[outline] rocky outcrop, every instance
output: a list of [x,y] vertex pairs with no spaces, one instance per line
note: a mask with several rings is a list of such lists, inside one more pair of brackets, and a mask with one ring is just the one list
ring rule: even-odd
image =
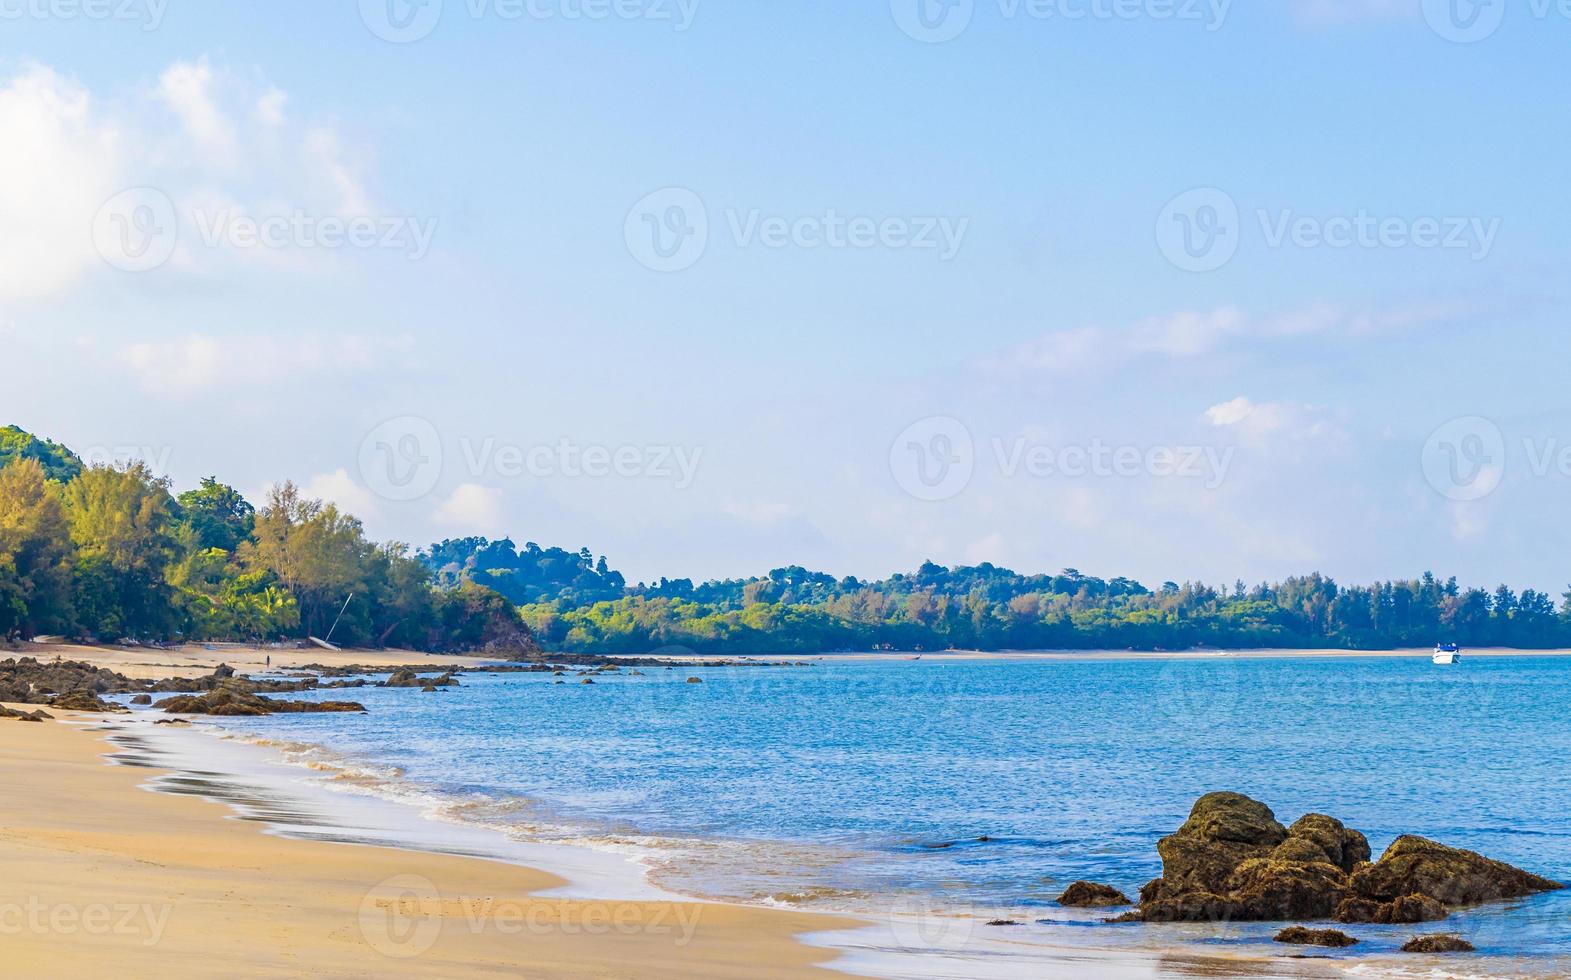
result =
[[1472,944],[1453,934],[1430,934],[1412,939],[1401,947],[1403,952],[1412,953],[1447,953],[1472,952],[1476,950]]
[[130,698],[130,703],[134,705],[148,705],[152,704],[152,699],[150,695],[146,694],[140,694]]
[[1080,908],[1104,908],[1124,906],[1132,904],[1124,894],[1111,886],[1085,881],[1076,881],[1068,887],[1057,900],[1061,906]]
[[376,686],[395,688],[416,688],[458,686],[459,682],[450,671],[435,677],[422,677],[410,668],[402,667],[393,671],[387,680]]
[[1449,847],[1421,837],[1403,835],[1390,845],[1377,863],[1359,869],[1352,876],[1352,889],[1359,897],[1382,902],[1391,902],[1413,895],[1427,896],[1447,906],[1463,906],[1520,897],[1562,888],[1562,884],[1485,857],[1474,852]]
[[1328,920],[1350,923],[1400,924],[1444,920],[1450,907],[1518,897],[1562,887],[1557,883],[1485,857],[1416,837],[1400,837],[1375,864],[1368,863],[1372,852],[1365,836],[1324,814],[1309,814],[1285,828],[1266,805],[1235,793],[1211,793],[1197,801],[1184,825],[1156,845],[1163,862],[1163,876],[1142,887],[1140,909],[1123,918],[1150,922]]
[[365,712],[364,706],[358,703],[333,701],[314,702],[292,701],[264,698],[235,687],[221,686],[203,695],[184,695],[172,697],[161,702],[160,707],[164,712],[174,714],[199,714],[215,716],[255,716],[279,713]]
[[55,697],[47,702],[50,706],[64,710],[100,713],[114,713],[123,712],[127,710],[119,705],[104,701],[94,694],[84,690],[78,690],[62,696]]
[[0,704],[0,719],[8,719],[26,722],[40,722],[51,719],[54,717],[39,709],[27,712],[7,708]]
[[1358,940],[1342,932],[1332,929],[1310,929],[1299,925],[1282,930],[1275,935],[1274,942],[1293,945],[1308,945],[1332,948],[1346,948],[1357,944]]

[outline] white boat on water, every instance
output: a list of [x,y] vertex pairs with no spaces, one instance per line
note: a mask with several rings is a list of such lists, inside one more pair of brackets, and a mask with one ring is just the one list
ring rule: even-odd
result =
[[1458,645],[1454,643],[1442,643],[1437,645],[1432,657],[1432,662],[1437,665],[1453,665],[1461,662],[1461,655]]

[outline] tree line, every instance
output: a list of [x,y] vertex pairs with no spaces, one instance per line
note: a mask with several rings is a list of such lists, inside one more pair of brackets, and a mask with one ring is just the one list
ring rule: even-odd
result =
[[331,503],[305,498],[291,482],[275,485],[259,508],[213,477],[177,496],[142,463],[88,466],[69,449],[12,427],[0,429],[0,638],[12,640],[55,634],[100,641],[238,640],[269,641],[332,635],[333,642],[345,645],[456,652],[486,649],[506,653],[534,648],[515,603],[471,580],[438,587],[429,568],[402,544],[369,542],[359,521]]

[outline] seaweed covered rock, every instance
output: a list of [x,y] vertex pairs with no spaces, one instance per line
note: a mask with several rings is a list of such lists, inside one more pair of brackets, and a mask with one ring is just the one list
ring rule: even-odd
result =
[[[1278,848],[1291,848],[1296,856],[1291,860],[1322,860],[1349,874],[1371,858],[1371,849],[1366,837],[1361,833],[1346,827],[1341,821],[1323,814],[1311,813],[1302,817],[1288,828],[1288,839]],[[1318,851],[1319,857],[1310,857],[1310,847]]]
[[1360,868],[1352,876],[1352,889],[1359,897],[1380,902],[1391,902],[1415,895],[1426,896],[1448,906],[1460,906],[1520,897],[1563,888],[1562,884],[1472,852],[1446,846],[1424,838],[1410,835],[1400,837],[1388,848],[1377,863]]
[[382,687],[401,688],[417,688],[455,686],[459,683],[450,671],[434,677],[421,677],[413,668],[401,667],[392,672],[388,679],[378,685]]
[[1406,924],[1442,920],[1450,907],[1519,897],[1563,887],[1558,883],[1477,854],[1412,836],[1400,837],[1374,865],[1366,837],[1325,814],[1308,814],[1285,829],[1266,805],[1235,793],[1211,793],[1199,799],[1180,830],[1158,842],[1164,875],[1143,887],[1137,916],[1147,922],[1327,920],[1349,923]]
[[1233,872],[1247,860],[1266,857],[1286,839],[1287,831],[1266,805],[1237,793],[1221,792],[1204,795],[1195,803],[1187,820],[1174,834],[1159,840],[1157,848],[1163,863],[1163,874],[1156,894],[1149,896],[1143,891],[1142,898],[1168,898],[1192,892],[1221,893]]
[[1430,934],[1413,938],[1401,947],[1403,952],[1412,953],[1444,953],[1475,952],[1475,946],[1453,934]]
[[201,714],[215,716],[257,716],[278,713],[361,712],[366,710],[360,703],[332,701],[314,702],[292,701],[263,698],[237,687],[222,686],[204,694],[175,696],[161,702],[160,707],[165,713],[180,714]]
[[1061,906],[1080,908],[1101,908],[1123,906],[1132,904],[1124,894],[1111,886],[1085,881],[1076,881],[1067,888],[1057,901]]
[[114,713],[123,712],[127,710],[119,705],[104,701],[91,692],[84,690],[77,690],[51,699],[47,702],[50,706],[64,710],[101,713]]
[[1228,879],[1225,890],[1232,907],[1232,917],[1237,920],[1262,921],[1329,919],[1347,896],[1348,877],[1339,867],[1324,861],[1300,862],[1264,858],[1245,861]]
[[1312,929],[1300,926],[1294,926],[1282,930],[1275,935],[1274,942],[1293,945],[1309,945],[1330,948],[1346,948],[1357,944],[1358,940],[1342,932],[1332,929]]

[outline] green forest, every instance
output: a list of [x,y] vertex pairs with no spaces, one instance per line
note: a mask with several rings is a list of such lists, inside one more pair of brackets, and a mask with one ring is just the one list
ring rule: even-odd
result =
[[307,499],[290,483],[275,485],[259,508],[212,477],[178,496],[144,465],[86,466],[71,450],[13,427],[0,428],[0,638],[13,640],[56,634],[98,642],[198,640],[270,641],[318,636],[346,646],[392,646],[434,652],[492,651],[510,654],[534,648],[516,606],[494,591],[470,582],[438,588],[427,566],[401,545],[368,542],[359,521],[328,503]]
[[1557,603],[1541,591],[1467,588],[1428,573],[1414,579],[1345,586],[1317,573],[1249,586],[1167,582],[1154,589],[1128,578],[1102,579],[1067,568],[1055,574],[1022,574],[989,564],[949,568],[932,563],[873,582],[786,566],[754,578],[700,582],[683,578],[633,583],[590,552],[474,537],[446,540],[414,553],[403,544],[370,542],[357,519],[282,482],[257,506],[213,477],[180,494],[142,465],[88,466],[67,448],[12,427],[0,429],[0,637],[14,640],[49,634],[99,641],[282,640],[331,635],[336,644],[443,652],[548,650],[578,653],[635,653],[682,647],[698,653],[805,653],[872,650],[1010,649],[1381,648],[1426,646],[1445,639],[1468,646],[1571,647],[1571,590]]

